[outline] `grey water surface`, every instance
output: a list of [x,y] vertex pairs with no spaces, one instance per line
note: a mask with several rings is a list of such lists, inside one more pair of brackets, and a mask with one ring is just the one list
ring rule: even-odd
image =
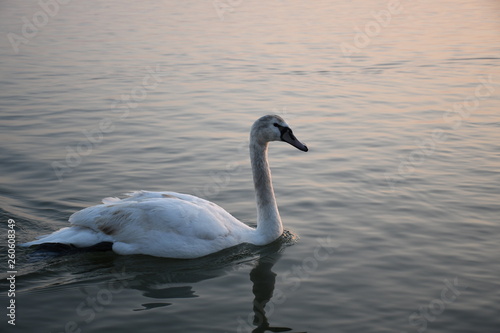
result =
[[[3,239],[0,243],[2,332],[419,332],[499,332],[500,323],[500,187],[500,3],[492,0],[290,1],[116,1],[7,0],[0,3],[0,216]],[[197,260],[175,260],[142,256],[119,256],[109,251],[85,252],[16,248],[14,267],[8,268],[8,219],[13,220],[17,245],[69,225],[67,219],[75,211],[99,203],[102,198],[140,189],[189,193],[214,201],[244,222],[255,226],[255,205],[247,147],[249,129],[254,120],[265,114],[281,114],[310,150],[305,154],[284,143],[272,143],[269,155],[276,195],[287,233],[276,242],[264,247],[242,246]],[[11,300],[15,301],[15,326],[8,324]],[[8,292],[15,274],[15,297]]]

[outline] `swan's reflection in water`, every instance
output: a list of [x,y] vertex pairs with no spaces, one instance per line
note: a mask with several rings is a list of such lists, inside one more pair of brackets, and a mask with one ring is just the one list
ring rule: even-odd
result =
[[[188,260],[176,260],[146,256],[119,256],[110,251],[82,253],[74,249],[41,249],[27,253],[28,259],[35,263],[50,263],[51,269],[63,269],[74,272],[78,272],[68,278],[67,284],[76,285],[83,295],[79,301],[105,294],[117,299],[124,290],[137,290],[142,294],[137,301],[137,295],[131,294],[130,303],[123,304],[125,310],[137,312],[153,310],[159,311],[176,303],[175,300],[206,297],[199,282],[227,277],[239,287],[242,279],[246,279],[240,272],[249,271],[249,279],[252,283],[253,299],[237,300],[238,304],[243,303],[245,310],[231,311],[224,331],[231,332],[257,333],[266,332],[291,332],[292,328],[272,326],[270,320],[278,307],[283,309],[294,304],[283,303],[283,291],[278,293],[275,287],[278,276],[273,270],[274,265],[278,262],[284,249],[297,241],[294,235],[285,232],[284,236],[271,244],[263,247],[244,245],[222,251],[217,254],[198,259]],[[105,304],[98,309],[104,310],[112,306],[104,298]],[[227,288],[227,300],[236,300],[231,297],[231,286]],[[84,325],[83,317],[79,316],[75,320]],[[220,283],[216,282],[211,285],[220,288]],[[235,291],[242,291],[233,286]],[[200,289],[198,295],[196,287]]]
[[274,291],[276,279],[276,274],[271,270],[277,260],[269,261],[259,257],[256,267],[251,270],[250,275],[250,279],[253,283],[253,287],[252,291],[254,295],[253,306],[254,317],[253,324],[258,327],[252,332],[264,332],[269,328],[270,328],[268,320],[266,316],[265,307],[267,303],[271,300]]
[[[141,304],[133,311],[143,311],[173,305],[174,299],[199,297],[194,289],[195,283],[227,275],[237,267],[248,267],[250,263],[254,265],[249,274],[254,297],[253,301],[248,300],[252,310],[238,316],[241,320],[229,320],[235,324],[227,329],[233,332],[250,332],[254,333],[273,332],[291,332],[293,328],[271,326],[266,310],[266,306],[272,299],[275,288],[277,275],[272,269],[280,257],[283,249],[291,243],[281,240],[263,248],[259,248],[252,246],[240,247],[236,250],[231,248],[225,253],[220,253],[216,256],[211,256],[195,260],[180,260],[174,261],[161,259],[145,260],[134,265],[131,257],[119,257],[114,264],[119,267],[141,267],[144,272],[156,272],[139,274],[131,272],[127,280],[130,284],[128,288],[140,290],[143,296],[156,301]],[[171,286],[175,284],[184,284],[184,286]],[[274,304],[267,309],[274,309]],[[119,263],[122,259],[127,262]]]
[[269,303],[273,296],[277,274],[271,270],[279,258],[279,254],[258,258],[257,265],[250,271],[250,279],[254,285],[252,290],[254,295],[253,306],[254,318],[253,323],[256,327],[251,333],[276,332],[287,332],[293,329],[286,327],[271,327],[266,315],[265,306]]

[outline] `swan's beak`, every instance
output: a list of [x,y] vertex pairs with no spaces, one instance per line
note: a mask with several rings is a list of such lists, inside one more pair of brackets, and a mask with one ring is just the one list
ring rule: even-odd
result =
[[307,152],[308,150],[307,146],[299,141],[294,135],[291,129],[287,127],[286,127],[282,129],[281,140],[290,144],[298,149],[302,151]]

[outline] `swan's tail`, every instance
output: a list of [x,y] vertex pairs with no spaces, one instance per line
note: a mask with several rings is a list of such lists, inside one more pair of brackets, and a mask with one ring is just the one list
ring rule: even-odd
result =
[[81,248],[90,247],[103,242],[113,242],[110,236],[95,231],[85,227],[74,226],[63,228],[51,234],[42,236],[33,241],[21,244],[19,246],[28,247],[43,244],[53,243],[70,245]]

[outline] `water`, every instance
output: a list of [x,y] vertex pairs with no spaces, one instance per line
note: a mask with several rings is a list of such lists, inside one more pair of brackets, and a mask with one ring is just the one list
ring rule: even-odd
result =
[[[305,154],[285,144],[273,143],[270,153],[274,184],[282,218],[289,233],[274,244],[261,248],[244,246],[198,260],[185,261],[139,256],[122,257],[109,252],[66,253],[62,255],[16,248],[16,298],[1,293],[3,313],[11,298],[16,301],[16,327],[7,324],[8,318],[3,314],[2,332],[252,332],[279,331],[310,332],[498,332],[500,200],[500,118],[498,110],[500,91],[499,4],[495,1],[301,1],[147,1],[126,3],[115,1],[78,1],[42,7],[37,1],[5,1],[0,5],[1,121],[1,233],[7,236],[8,218],[15,221],[17,243],[24,242],[66,226],[70,213],[131,190],[169,190],[194,194],[218,203],[243,221],[255,224],[255,207],[247,147],[248,130],[255,119],[269,112],[282,115],[311,150]],[[8,239],[4,236],[0,248],[2,267],[7,267]],[[9,290],[6,269],[2,269],[2,290]]]

